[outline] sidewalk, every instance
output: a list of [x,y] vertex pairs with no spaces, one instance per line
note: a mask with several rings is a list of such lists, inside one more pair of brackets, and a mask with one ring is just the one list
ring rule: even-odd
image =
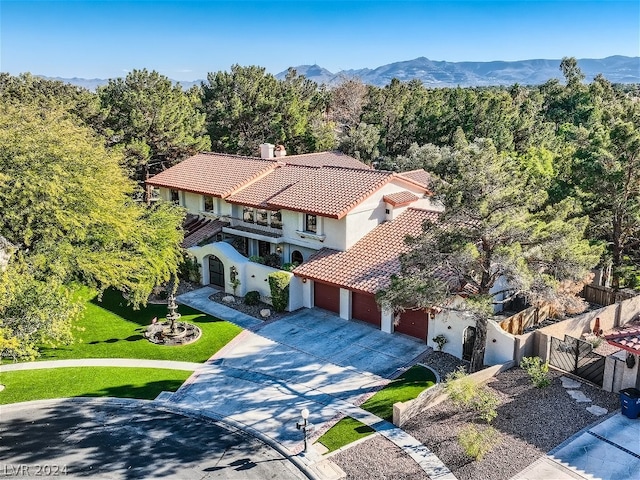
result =
[[203,366],[199,363],[177,361],[159,360],[130,359],[122,358],[89,358],[85,359],[59,360],[30,362],[7,364],[0,364],[0,372],[54,368],[75,367],[125,367],[146,368],[167,369],[189,371],[194,371]]

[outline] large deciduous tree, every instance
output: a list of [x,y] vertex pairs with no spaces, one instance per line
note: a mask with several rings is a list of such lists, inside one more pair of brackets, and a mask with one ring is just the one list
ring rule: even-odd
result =
[[424,151],[424,155],[445,178],[435,188],[446,209],[437,222],[425,225],[425,234],[411,241],[412,249],[401,258],[402,270],[400,275],[393,278],[390,287],[378,295],[381,305],[398,309],[410,307],[430,308],[436,306],[447,308],[447,302],[464,287],[468,294],[464,308],[475,315],[477,332],[471,364],[474,371],[483,367],[488,318],[493,313],[494,293],[501,283],[506,285],[507,299],[522,293],[537,303],[552,298],[555,304],[562,293],[561,281],[581,282],[599,259],[602,250],[582,238],[588,222],[586,217],[575,217],[575,203],[569,200],[545,209],[546,193],[540,187],[548,159],[540,158],[541,167],[535,168],[534,151],[524,163],[515,157],[498,154],[490,140],[479,139],[468,145],[459,143],[455,151],[443,150],[441,156],[433,147]]
[[[180,85],[173,85],[171,80],[155,71],[134,70],[124,78],[113,79],[105,86],[98,89],[98,93],[105,115],[107,146],[122,146],[124,150],[124,166],[131,172],[131,176],[142,186],[148,177],[169,167],[188,156],[210,148],[210,142],[205,130],[205,115],[199,111],[200,97],[198,89],[185,92]],[[147,199],[150,192],[146,192]]]
[[3,105],[0,110],[0,234],[13,249],[3,267],[0,279],[0,332],[2,355],[16,357],[33,356],[36,345],[48,340],[63,341],[69,338],[69,321],[77,310],[65,286],[74,280],[102,289],[114,287],[125,292],[133,305],[144,304],[153,287],[167,281],[175,274],[182,257],[180,245],[183,235],[180,226],[184,214],[180,208],[165,202],[149,209],[131,199],[134,183],[128,179],[120,166],[121,156],[105,149],[103,141],[88,127],[80,126],[66,112],[54,110],[44,111],[36,107]]

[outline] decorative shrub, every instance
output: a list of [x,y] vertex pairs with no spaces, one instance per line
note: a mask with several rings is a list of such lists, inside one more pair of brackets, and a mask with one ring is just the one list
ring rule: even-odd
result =
[[286,263],[282,265],[282,270],[290,272],[294,270],[298,265],[297,263]]
[[499,433],[493,427],[489,426],[478,427],[474,425],[470,425],[462,430],[458,437],[459,444],[467,455],[479,462],[499,441]]
[[260,301],[260,293],[257,291],[251,291],[247,292],[244,298],[244,302],[246,305],[253,306],[258,305]]
[[289,300],[289,285],[291,276],[285,272],[280,271],[271,273],[268,277],[271,295],[272,304],[275,311],[278,312],[282,312],[286,310]]
[[185,253],[182,262],[179,267],[178,273],[178,277],[192,282],[200,283],[201,277],[200,266],[195,258],[190,255]]
[[438,346],[438,351],[442,351],[445,344],[449,342],[448,341],[447,338],[442,334],[438,335],[432,339],[435,344],[436,342],[437,348]]
[[548,372],[549,368],[548,363],[543,363],[541,357],[524,357],[519,366],[524,369],[528,374],[534,386],[538,388],[543,388],[548,387],[551,383],[551,378]]
[[446,377],[445,390],[452,402],[456,405],[476,413],[479,419],[489,423],[497,417],[497,408],[500,402],[496,394],[486,388],[475,383],[461,367],[457,370]]
[[256,263],[263,264],[265,264],[265,259],[262,257],[258,255],[253,255],[249,257],[249,261]]
[[282,264],[282,260],[280,256],[276,253],[271,253],[264,256],[264,264],[273,268],[280,268]]

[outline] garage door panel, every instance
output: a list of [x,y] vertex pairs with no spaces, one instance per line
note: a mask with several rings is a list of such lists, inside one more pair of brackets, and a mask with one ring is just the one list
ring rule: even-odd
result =
[[353,292],[352,295],[352,318],[370,323],[380,328],[381,324],[381,313],[375,300],[375,296],[368,294]]
[[414,337],[426,342],[428,331],[428,319],[426,311],[422,310],[407,310],[401,313],[399,324],[395,326],[395,331],[401,333]]
[[314,306],[336,313],[339,313],[340,309],[340,288],[319,282],[315,282],[314,287]]

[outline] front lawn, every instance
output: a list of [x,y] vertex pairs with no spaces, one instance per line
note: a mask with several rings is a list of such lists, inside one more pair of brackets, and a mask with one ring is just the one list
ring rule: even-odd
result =
[[[397,402],[404,402],[414,399],[423,391],[436,383],[436,378],[433,372],[429,369],[419,365],[415,365],[391,382],[365,402],[360,407],[390,422],[393,420],[393,404]],[[356,440],[370,435],[375,430],[350,417],[344,417],[317,440],[331,451],[336,450]]]
[[232,324],[209,316],[185,306],[180,306],[178,312],[182,314],[182,320],[195,324],[201,328],[202,336],[197,342],[183,346],[163,346],[154,344],[145,339],[142,334],[153,318],[163,321],[167,312],[166,305],[151,304],[139,310],[133,310],[119,292],[112,290],[105,292],[100,303],[94,293],[87,288],[80,288],[76,294],[85,301],[85,311],[75,325],[81,329],[74,332],[75,344],[53,348],[42,348],[39,360],[51,360],[93,358],[133,358],[159,360],[170,360],[203,363],[236,336],[242,329]]
[[66,368],[27,370],[2,372],[0,382],[6,386],[0,393],[0,404],[55,398],[62,398],[83,396],[92,397],[118,397],[142,399],[155,399],[161,391],[176,391],[193,372],[163,369],[116,367],[74,367]]

